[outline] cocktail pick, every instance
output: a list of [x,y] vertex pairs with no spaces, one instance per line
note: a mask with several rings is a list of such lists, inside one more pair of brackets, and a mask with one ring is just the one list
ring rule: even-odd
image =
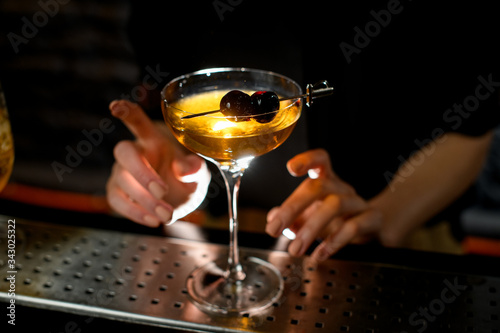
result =
[[[279,100],[281,101],[290,100],[302,98],[305,98],[307,107],[312,105],[314,99],[331,95],[333,92],[334,88],[329,85],[328,81],[324,80],[318,82],[314,84],[306,84],[306,93],[304,94],[294,96],[290,97],[284,97]],[[221,110],[213,110],[185,116],[180,119],[187,119],[194,118],[211,114],[219,112]]]

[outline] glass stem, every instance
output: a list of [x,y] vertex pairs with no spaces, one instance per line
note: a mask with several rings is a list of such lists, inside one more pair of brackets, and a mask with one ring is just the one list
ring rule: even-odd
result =
[[243,168],[239,168],[234,165],[226,166],[228,165],[218,165],[224,180],[227,192],[228,204],[230,237],[229,246],[228,265],[226,271],[226,278],[235,282],[244,280],[246,275],[240,262],[238,240],[238,223],[237,202],[239,189],[241,180],[244,170]]

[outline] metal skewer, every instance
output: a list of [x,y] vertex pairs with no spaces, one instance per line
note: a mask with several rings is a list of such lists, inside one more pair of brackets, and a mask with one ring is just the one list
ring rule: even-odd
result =
[[[314,99],[331,95],[333,92],[334,88],[329,86],[328,81],[324,80],[313,85],[311,84],[307,84],[306,89],[306,93],[304,94],[294,96],[290,97],[285,97],[278,100],[280,101],[291,100],[295,99],[304,98],[306,99],[306,105],[310,107]],[[189,119],[207,115],[215,113],[220,112],[220,109],[216,110],[213,110],[185,116],[180,119]]]

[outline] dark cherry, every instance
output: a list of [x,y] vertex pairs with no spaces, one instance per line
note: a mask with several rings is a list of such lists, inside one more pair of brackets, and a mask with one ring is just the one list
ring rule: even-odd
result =
[[[252,115],[254,114],[251,101],[251,97],[247,94],[241,91],[237,90],[232,90],[223,97],[220,102],[220,110],[223,114],[228,120],[237,122],[242,121],[246,121],[250,120]],[[243,118],[236,118],[238,117],[245,117]]]
[[276,93],[269,91],[256,91],[251,97],[251,102],[253,109],[253,119],[260,123],[267,123],[273,120],[277,113],[273,111],[279,110],[280,106],[279,98]]

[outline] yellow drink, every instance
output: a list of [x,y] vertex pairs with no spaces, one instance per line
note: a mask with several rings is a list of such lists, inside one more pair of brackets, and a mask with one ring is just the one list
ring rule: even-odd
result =
[[14,152],[12,136],[10,125],[6,108],[0,106],[0,192],[7,183],[11,173],[13,165],[14,159]]
[[184,98],[177,102],[168,106],[167,121],[178,141],[182,143],[185,147],[196,153],[213,159],[223,164],[240,159],[262,155],[274,149],[283,143],[291,133],[300,115],[301,106],[300,102],[282,101],[276,116],[270,123],[260,123],[254,120],[234,122],[227,119],[219,112],[214,114],[188,119],[180,119],[186,115],[219,109],[220,100],[228,92],[219,90],[200,93]]

